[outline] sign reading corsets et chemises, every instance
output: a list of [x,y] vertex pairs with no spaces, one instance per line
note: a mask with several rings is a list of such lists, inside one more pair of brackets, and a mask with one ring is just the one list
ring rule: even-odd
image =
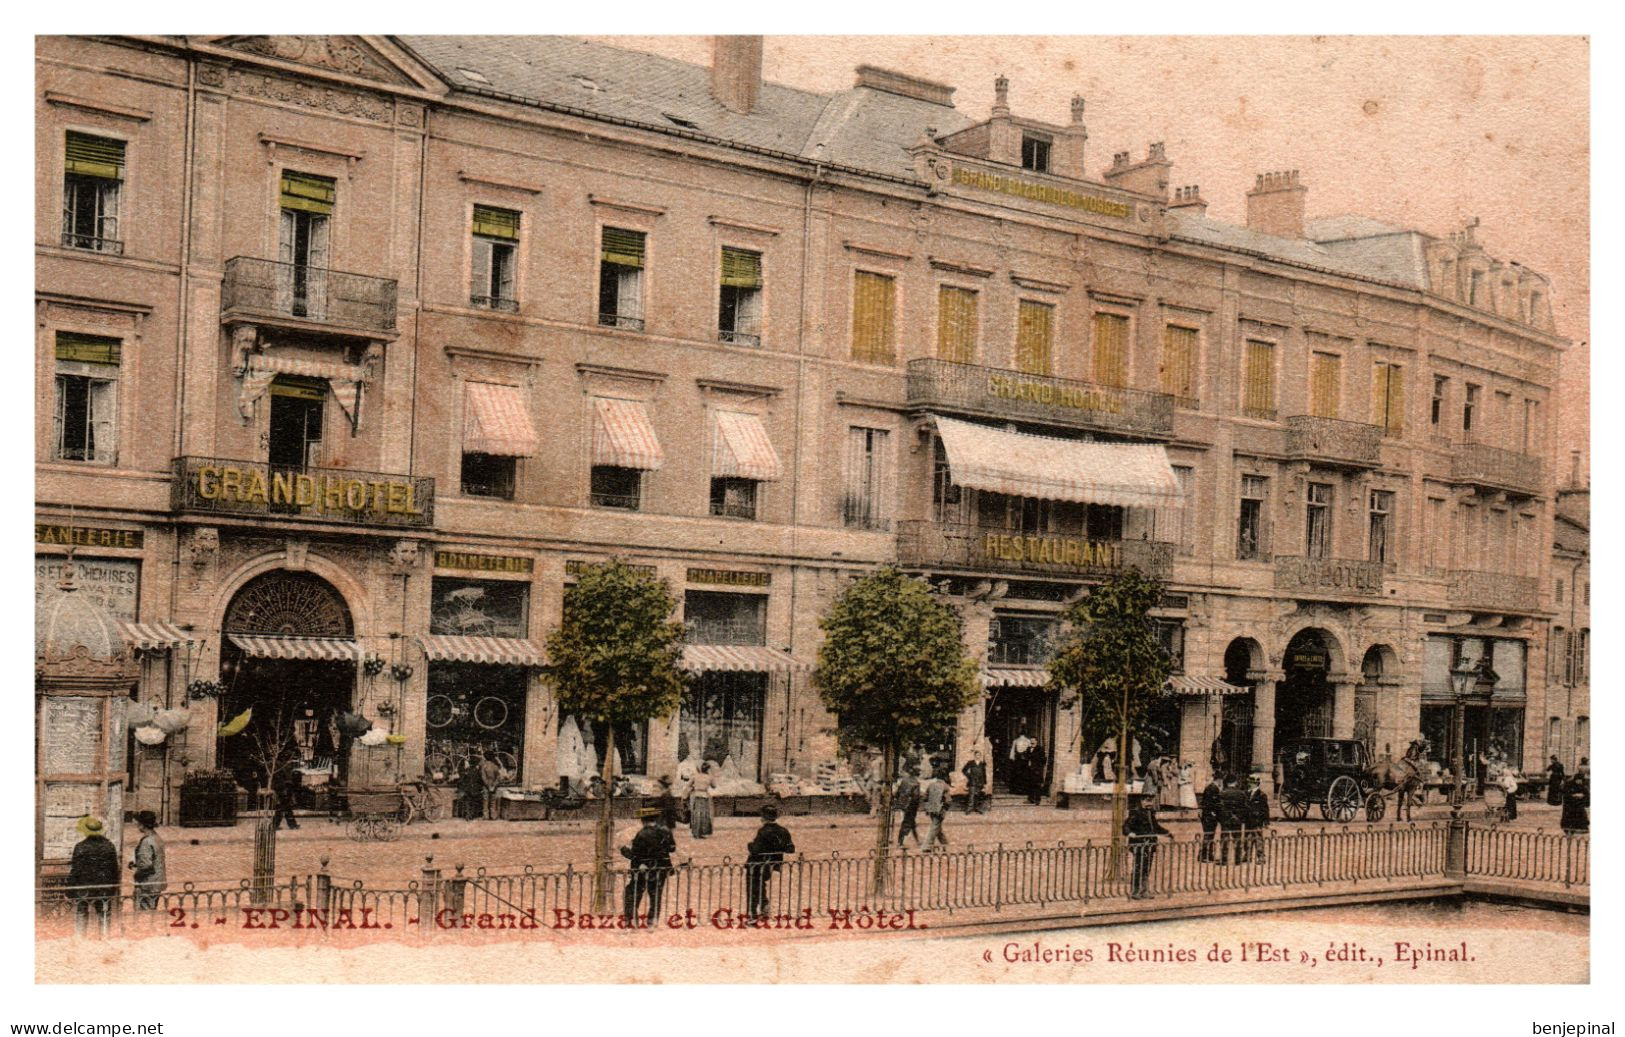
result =
[[436,550],[435,555],[435,566],[439,568],[498,573],[529,574],[533,572],[535,562],[531,557],[490,555],[450,550]]
[[687,573],[687,582],[692,583],[715,585],[750,587],[765,587],[771,584],[771,574],[764,572],[737,571],[708,568],[688,568]]

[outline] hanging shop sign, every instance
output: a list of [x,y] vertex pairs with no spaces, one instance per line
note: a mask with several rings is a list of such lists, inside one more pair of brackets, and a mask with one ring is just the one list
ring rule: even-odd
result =
[[449,550],[435,550],[435,564],[437,568],[496,573],[529,574],[534,571],[534,559],[529,557],[492,555]]
[[771,584],[771,574],[764,572],[736,571],[707,568],[688,568],[687,573],[688,583],[743,587],[765,587]]
[[125,549],[142,549],[144,542],[144,532],[139,530],[54,524],[50,523],[36,523],[36,544],[47,545]]
[[345,469],[280,469],[264,464],[189,456],[177,459],[174,507],[180,511],[296,517],[355,524],[418,527],[432,525],[434,482],[432,478],[415,478]]

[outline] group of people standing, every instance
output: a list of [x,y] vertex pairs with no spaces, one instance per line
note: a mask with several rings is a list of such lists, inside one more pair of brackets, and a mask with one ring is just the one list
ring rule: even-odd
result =
[[1548,774],[1547,797],[1548,805],[1561,806],[1560,827],[1566,834],[1577,834],[1589,831],[1589,812],[1590,800],[1589,777],[1589,757],[1581,757],[1573,775],[1567,776],[1564,768],[1557,756],[1553,754],[1546,769]]
[[[113,902],[120,895],[121,873],[117,852],[100,819],[87,816],[78,820],[77,829],[81,837],[72,852],[66,884],[68,897],[75,902],[75,933],[85,936],[93,919],[100,935],[108,935]],[[155,812],[143,809],[134,816],[141,834],[127,867],[132,871],[136,909],[143,911],[157,910],[160,895],[167,887],[164,843],[157,832],[158,822]]]
[[[664,887],[672,872],[672,855],[678,851],[672,829],[674,806],[670,813],[665,806],[644,808],[639,811],[640,827],[619,849],[629,868],[623,895],[623,919],[628,928],[655,928],[659,926]],[[761,925],[768,918],[771,899],[769,889],[772,876],[781,869],[786,856],[795,852],[794,841],[787,829],[778,823],[778,809],[769,803],[760,809],[762,823],[746,848],[746,917]],[[668,787],[662,798],[675,800]],[[710,816],[706,814],[705,825],[708,835],[710,830]]]
[[[894,808],[900,810],[902,815],[897,841],[899,846],[904,846],[907,835],[913,835],[918,848],[925,852],[939,851],[947,846],[948,839],[944,829],[945,816],[951,801],[948,763],[938,761],[933,764],[931,777],[923,784],[917,779],[918,761],[907,760],[894,789]],[[922,845],[917,829],[917,814],[923,807],[929,822],[927,838]],[[966,765],[969,770],[973,765],[980,766],[980,753],[971,764]],[[967,813],[971,808],[971,800],[967,799]]]
[[[1259,774],[1250,775],[1245,784],[1238,775],[1228,773],[1212,777],[1199,798],[1199,818],[1202,830],[1202,843],[1197,860],[1222,866],[1266,860],[1263,837],[1270,823],[1270,809]],[[1215,833],[1220,837],[1215,844]]]

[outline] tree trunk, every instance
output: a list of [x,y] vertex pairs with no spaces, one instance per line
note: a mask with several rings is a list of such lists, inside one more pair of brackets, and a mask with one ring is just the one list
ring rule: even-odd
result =
[[892,814],[893,792],[896,780],[896,767],[897,747],[890,745],[884,750],[882,783],[877,792],[878,798],[873,893],[877,898],[885,894],[888,878],[890,827]]
[[1132,766],[1133,753],[1128,721],[1128,692],[1125,686],[1121,712],[1117,746],[1118,751],[1113,796],[1113,810],[1111,834],[1110,878],[1118,878],[1118,864],[1122,854],[1123,844],[1122,828],[1126,815],[1127,769]]
[[595,862],[593,908],[595,914],[602,914],[606,912],[609,893],[613,812],[613,766],[615,750],[614,727],[606,723],[607,732],[605,753],[603,758],[601,775],[605,790],[595,836]]

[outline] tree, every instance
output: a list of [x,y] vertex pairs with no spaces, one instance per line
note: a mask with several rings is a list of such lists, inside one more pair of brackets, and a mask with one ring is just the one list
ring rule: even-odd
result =
[[976,663],[965,654],[959,611],[933,593],[928,584],[888,566],[852,582],[819,621],[824,634],[813,678],[825,706],[840,717],[840,737],[843,751],[863,744],[881,749],[885,769],[877,809],[875,893],[884,892],[890,833],[892,792],[900,749],[953,726],[961,712],[977,699]]
[[1069,628],[1060,648],[1049,664],[1053,686],[1077,698],[1080,704],[1080,745],[1100,745],[1106,738],[1114,738],[1118,749],[1112,828],[1113,861],[1117,859],[1125,810],[1127,770],[1132,761],[1134,740],[1148,728],[1151,705],[1162,694],[1171,670],[1171,660],[1159,641],[1149,610],[1161,599],[1162,586],[1157,580],[1131,568],[1091,590],[1086,598],[1070,607],[1064,617]]
[[616,727],[669,717],[679,707],[686,679],[680,664],[684,627],[674,617],[678,605],[664,580],[616,560],[584,567],[576,583],[565,591],[562,626],[547,637],[549,668],[560,710],[591,721],[608,731],[602,766],[605,793],[595,839],[594,912],[606,910],[609,872]]

